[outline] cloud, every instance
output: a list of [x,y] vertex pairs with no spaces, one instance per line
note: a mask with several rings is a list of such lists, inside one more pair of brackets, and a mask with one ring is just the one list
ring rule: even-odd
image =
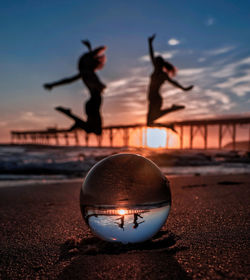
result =
[[[155,56],[161,56],[165,59],[170,59],[174,57],[178,52],[177,50],[172,50],[174,51],[166,51],[161,53],[159,52],[155,52]],[[150,61],[150,57],[149,54],[147,55],[145,55],[139,58],[139,60],[146,62]]]
[[236,48],[233,46],[225,46],[225,47],[214,49],[215,50],[206,51],[206,54],[209,55],[213,56],[217,55],[224,54]]
[[109,83],[109,88],[118,88],[124,86],[126,83],[127,85],[127,79],[119,79],[121,80],[117,80]]
[[245,82],[247,82],[249,85],[250,79],[250,71],[245,71],[247,72],[243,74],[239,77],[231,77],[227,80],[222,83],[217,84],[217,87],[222,88],[231,88],[237,85],[238,84]]
[[239,98],[239,102],[246,102],[246,96],[250,94],[250,73],[249,66],[247,69],[245,65],[250,65],[250,57],[245,57],[235,62],[227,64],[221,65],[216,65],[217,68],[215,72],[211,73],[211,77],[220,80],[214,83],[214,87],[225,92],[232,94]]
[[54,124],[58,122],[57,118],[53,116],[49,116],[48,112],[40,112],[38,113],[30,111],[23,111],[21,112],[17,112],[15,116],[11,116],[8,120],[4,120],[0,125],[1,126],[3,126],[8,127],[9,130],[18,130],[16,131],[23,130],[43,130],[54,125]]
[[174,46],[180,44],[180,41],[174,38],[171,38],[168,42],[169,45]]
[[239,72],[239,68],[243,67],[246,65],[250,65],[250,56],[237,61],[232,63],[217,66],[211,75],[214,77],[219,78],[223,78],[235,76]]
[[112,124],[120,124],[140,122],[145,122],[145,119],[147,107],[147,89],[149,81],[148,74],[149,76],[149,71],[145,71],[145,67],[138,67],[135,69],[131,69],[129,77],[125,77],[122,79],[115,80],[108,83],[107,88],[105,92],[103,111],[104,115],[105,125]]
[[[250,65],[250,56],[244,57],[237,61],[232,62],[232,58],[211,60],[209,62],[208,58],[214,55],[228,52],[234,49],[231,45],[226,47],[211,50],[207,53],[208,57],[200,56],[207,60],[206,66],[185,68],[179,70],[175,79],[184,86],[194,84],[195,86],[193,90],[189,92],[184,92],[180,89],[174,87],[169,83],[166,82],[162,87],[160,92],[163,99],[163,108],[167,108],[173,104],[182,104],[186,106],[185,110],[172,113],[160,119],[161,122],[184,119],[190,119],[196,117],[211,117],[215,115],[231,112],[232,113],[240,110],[240,103],[244,97],[247,103],[246,95],[250,92],[250,70],[246,66]],[[130,75],[110,82],[105,93],[104,105],[104,114],[105,124],[110,123],[118,123],[116,124],[145,122],[148,106],[147,95],[150,79],[150,74],[152,70],[150,63],[140,66],[130,70]],[[163,55],[170,57],[174,56],[174,52],[167,52]],[[149,55],[140,58],[140,61],[148,61]],[[114,119],[114,115],[118,115],[119,117]],[[109,114],[112,110],[113,114]]]
[[209,17],[205,22],[205,25],[210,26],[214,25],[215,23],[215,19],[213,17]]
[[182,69],[178,71],[178,74],[181,76],[193,76],[198,74],[205,73],[203,72],[207,69],[205,68],[188,68],[186,69]]
[[208,89],[210,90],[205,90],[204,94],[208,96],[213,98],[215,100],[220,102],[224,104],[229,104],[230,102],[230,97],[225,94],[221,92],[212,90]]
[[162,95],[168,98],[171,96],[175,96],[176,94],[180,93],[181,90],[176,88],[174,88],[164,87],[162,91]]
[[19,121],[24,121],[38,124],[49,123],[51,119],[49,116],[43,114],[39,114],[29,111],[25,112],[22,112],[19,117]]
[[250,82],[246,83],[248,84],[240,85],[238,85],[234,87],[231,89],[233,93],[235,93],[237,96],[242,97],[248,94],[250,94]]
[[217,67],[217,70],[216,67],[212,73],[211,72],[211,77],[218,78],[225,78],[233,76],[235,73],[235,65],[231,64],[226,65],[221,67]]
[[204,57],[200,57],[198,60],[199,63],[206,61],[206,58]]
[[3,127],[7,125],[9,123],[6,121],[0,121],[0,126]]
[[160,54],[164,59],[170,59],[174,57],[178,52],[177,50],[173,51],[170,51],[164,52]]
[[246,58],[245,58],[241,60],[240,60],[239,64],[250,64],[250,56]]

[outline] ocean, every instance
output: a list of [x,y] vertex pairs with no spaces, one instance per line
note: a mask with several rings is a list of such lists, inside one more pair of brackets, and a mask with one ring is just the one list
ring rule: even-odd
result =
[[239,152],[219,150],[176,150],[137,148],[83,147],[79,146],[55,146],[33,145],[0,145],[0,187],[24,185],[36,183],[37,184],[45,184],[55,182],[66,182],[74,180],[81,181],[92,166],[100,160],[110,155],[118,153],[135,153],[147,157],[157,164],[165,175],[170,176],[220,174],[243,174],[250,173],[250,156],[248,152]]

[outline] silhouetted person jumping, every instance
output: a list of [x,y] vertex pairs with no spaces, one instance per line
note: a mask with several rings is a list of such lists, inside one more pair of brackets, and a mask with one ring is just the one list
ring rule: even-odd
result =
[[162,98],[159,91],[166,80],[176,87],[186,91],[192,90],[193,86],[185,87],[181,85],[176,81],[171,78],[176,75],[176,68],[171,64],[160,56],[155,57],[152,43],[155,37],[155,34],[148,38],[149,50],[151,61],[154,67],[154,71],[151,75],[150,84],[148,94],[149,107],[147,117],[147,125],[152,125],[155,120],[159,118],[168,113],[185,108],[185,106],[181,105],[176,105],[174,104],[170,107],[165,109],[161,109],[162,105]]
[[133,220],[134,225],[133,228],[136,229],[139,225],[140,224],[145,222],[146,221],[142,221],[138,223],[137,221],[139,216],[142,220],[143,218],[140,214],[136,213],[134,215],[134,222]]
[[119,223],[115,222],[124,232],[124,218],[125,218],[123,214],[120,218],[119,218],[115,220],[119,220],[122,222]]
[[104,53],[106,46],[101,46],[93,50],[89,41],[87,40],[81,42],[88,48],[89,52],[85,53],[80,57],[78,65],[79,73],[71,77],[60,80],[55,82],[44,84],[44,88],[50,91],[53,87],[71,83],[81,78],[84,83],[89,90],[91,98],[86,102],[85,109],[87,116],[87,120],[86,122],[72,113],[70,109],[62,107],[56,107],[55,109],[65,114],[69,117],[75,121],[75,123],[70,129],[80,128],[84,130],[88,133],[94,133],[101,136],[102,130],[102,121],[100,111],[102,100],[101,94],[106,87],[99,79],[95,72],[103,68],[106,60]]

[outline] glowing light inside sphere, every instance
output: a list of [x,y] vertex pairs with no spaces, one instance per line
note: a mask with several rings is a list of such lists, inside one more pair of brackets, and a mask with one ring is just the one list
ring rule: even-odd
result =
[[80,205],[83,218],[94,234],[103,239],[110,242],[133,243],[142,242],[148,240],[159,231],[166,221],[170,210],[171,202],[171,195],[168,181],[159,168],[151,161],[141,156],[133,154],[118,154],[103,159],[92,168],[87,175],[81,189],[80,198]]
[[126,211],[122,209],[120,209],[119,211],[118,209],[118,214],[123,215],[127,212]]

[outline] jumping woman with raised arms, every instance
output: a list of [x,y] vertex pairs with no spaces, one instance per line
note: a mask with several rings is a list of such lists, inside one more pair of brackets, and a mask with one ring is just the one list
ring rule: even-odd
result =
[[44,88],[50,91],[53,87],[71,83],[79,79],[81,79],[89,90],[90,94],[90,99],[86,102],[85,109],[87,115],[87,119],[88,120],[84,121],[72,113],[70,109],[62,107],[56,107],[55,109],[65,114],[69,117],[75,121],[75,123],[70,129],[80,128],[84,130],[88,133],[94,133],[97,135],[101,135],[102,131],[102,121],[100,111],[102,100],[102,93],[106,87],[99,79],[97,75],[96,76],[96,71],[102,69],[105,63],[106,59],[104,52],[107,48],[105,46],[101,46],[93,50],[89,41],[86,40],[81,42],[88,48],[89,52],[85,53],[80,57],[78,65],[79,73],[71,77],[60,80],[55,82],[44,84]]
[[160,56],[155,57],[152,43],[155,37],[155,34],[148,38],[149,50],[151,61],[154,67],[153,73],[151,74],[150,83],[148,94],[149,107],[147,117],[147,125],[152,125],[155,120],[171,112],[186,108],[182,105],[176,105],[174,104],[170,107],[165,109],[161,109],[162,105],[162,98],[160,94],[160,89],[166,80],[176,87],[186,91],[192,90],[193,86],[185,87],[181,85],[176,81],[172,79],[176,74],[176,68],[171,64]]

